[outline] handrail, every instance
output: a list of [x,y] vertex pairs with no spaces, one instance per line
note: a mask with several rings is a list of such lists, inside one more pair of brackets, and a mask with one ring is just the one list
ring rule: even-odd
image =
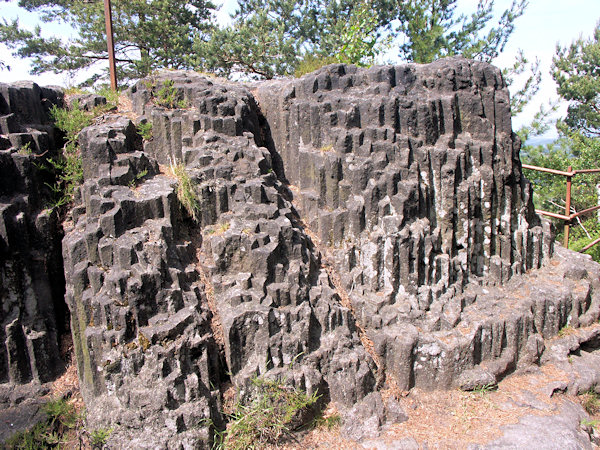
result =
[[534,170],[558,175],[567,176],[573,176],[575,173],[571,171],[567,172],[559,170],[546,168],[535,166],[530,165],[522,164],[522,167],[526,169]]
[[[594,211],[600,210],[600,205],[595,206],[578,212],[571,213],[571,178],[578,174],[600,173],[600,168],[594,169],[587,169],[573,170],[571,166],[568,167],[568,171],[565,171],[526,164],[522,164],[522,168],[566,177],[567,187],[565,203],[565,214],[560,214],[542,210],[536,210],[536,213],[565,221],[564,232],[564,246],[568,249],[569,240],[570,223],[573,219]],[[598,238],[579,251],[583,252],[600,242],[600,238]]]

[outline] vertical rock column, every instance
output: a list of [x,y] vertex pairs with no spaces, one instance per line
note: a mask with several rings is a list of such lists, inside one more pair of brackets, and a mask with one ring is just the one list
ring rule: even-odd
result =
[[42,383],[51,380],[63,370],[64,364],[59,354],[59,336],[68,331],[64,298],[64,280],[60,247],[62,228],[55,211],[49,208],[51,193],[45,183],[53,183],[52,176],[40,169],[49,157],[56,156],[54,128],[50,121],[49,110],[53,104],[62,105],[62,92],[40,87],[34,83],[23,82],[12,84],[0,84],[0,351],[0,384],[7,386],[32,382]]

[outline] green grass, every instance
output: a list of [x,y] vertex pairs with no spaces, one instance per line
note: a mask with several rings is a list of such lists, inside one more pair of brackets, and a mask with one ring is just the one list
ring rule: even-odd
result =
[[196,184],[189,176],[183,164],[181,163],[177,164],[171,163],[170,168],[173,175],[177,180],[177,197],[180,203],[190,216],[195,222],[199,221],[200,204],[196,188]]
[[228,449],[248,449],[263,448],[267,445],[276,443],[296,429],[303,425],[311,411],[315,406],[319,397],[317,394],[309,395],[298,389],[288,386],[281,380],[267,380],[256,377],[252,382],[254,390],[252,397],[244,404],[237,405],[227,429],[223,434],[221,441],[217,443],[217,447]]
[[143,139],[147,141],[151,140],[153,136],[152,129],[153,127],[151,122],[143,122],[139,124],[138,123],[137,129],[138,133]]
[[51,400],[42,407],[47,419],[35,425],[31,429],[17,433],[8,439],[4,444],[4,448],[24,450],[28,450],[59,447],[64,443],[66,434],[70,431],[80,426],[82,422],[73,405],[61,398]]
[[559,330],[557,335],[560,338],[567,336],[573,333],[574,333],[575,329],[570,325],[565,325]]

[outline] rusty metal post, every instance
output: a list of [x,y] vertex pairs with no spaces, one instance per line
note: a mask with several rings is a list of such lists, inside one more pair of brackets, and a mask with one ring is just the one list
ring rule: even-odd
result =
[[110,0],[104,0],[105,24],[106,28],[109,63],[110,78],[111,84],[111,89],[115,92],[117,89],[117,80],[115,59],[114,48],[113,35],[112,22],[111,5]]
[[[566,199],[565,210],[565,216],[570,216],[571,200],[571,191],[572,177],[567,175]],[[569,243],[570,221],[565,221],[564,232],[564,247],[568,249]],[[572,172],[572,166],[568,166],[568,172]]]

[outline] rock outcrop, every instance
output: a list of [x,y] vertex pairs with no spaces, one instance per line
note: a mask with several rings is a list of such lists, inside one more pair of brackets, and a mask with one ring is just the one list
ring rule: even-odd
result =
[[[51,199],[51,192],[45,183],[52,182],[51,177],[41,168],[48,158],[56,155],[55,143],[61,139],[55,132],[49,116],[51,105],[62,105],[62,91],[40,87],[33,83],[24,82],[11,85],[0,83],[0,344],[0,386],[51,381],[61,371],[63,364],[59,352],[59,336],[68,331],[66,316],[68,312],[64,303],[64,279],[61,254],[62,229],[57,216],[48,206]],[[10,400],[11,390],[0,389],[0,403]]]
[[[486,64],[454,57],[431,64],[362,69],[337,63],[295,80],[280,80],[243,85],[181,72],[166,72],[139,82],[128,91],[137,120],[111,113],[99,124],[84,129],[79,136],[84,178],[62,242],[67,301],[82,391],[91,426],[115,426],[112,439],[137,447],[191,447],[211,444],[213,427],[222,428],[224,395],[233,385],[239,400],[248,396],[255,376],[281,379],[336,404],[350,415],[382,426],[382,416],[406,417],[383,401],[378,389],[476,387],[494,383],[518,367],[540,362],[546,341],[566,325],[587,326],[600,317],[600,267],[588,258],[553,246],[551,227],[534,213],[530,185],[521,172],[518,137],[511,130],[508,92],[500,71]],[[144,142],[136,130],[136,123],[151,123],[153,138]]]

